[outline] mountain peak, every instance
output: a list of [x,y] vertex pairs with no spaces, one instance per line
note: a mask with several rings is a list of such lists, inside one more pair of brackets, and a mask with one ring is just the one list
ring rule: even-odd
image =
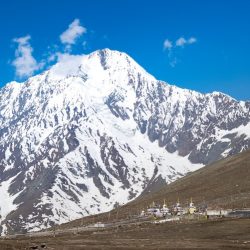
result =
[[103,48],[105,49],[100,49],[95,51],[89,54],[91,55],[89,56],[93,55],[92,56],[96,55],[107,56],[118,55],[122,56],[121,55],[127,56],[128,55],[124,52],[121,52],[116,50],[112,50],[108,48]]
[[80,76],[81,77],[84,75],[89,77],[98,75],[99,74],[103,74],[104,71],[108,71],[109,75],[111,75],[116,72],[125,72],[137,74],[139,73],[146,76],[155,81],[155,78],[151,75],[129,56],[125,53],[105,48],[100,50],[95,51],[87,55],[77,55],[63,54],[59,56],[58,63],[52,66],[49,72],[48,70],[50,78],[53,78],[53,80],[61,80],[68,77]]

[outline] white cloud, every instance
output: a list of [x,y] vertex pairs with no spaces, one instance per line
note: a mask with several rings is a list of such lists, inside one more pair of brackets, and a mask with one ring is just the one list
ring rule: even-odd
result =
[[169,49],[167,50],[171,50],[172,46],[173,48],[172,42],[168,39],[166,39],[163,44],[163,46],[164,50]]
[[86,50],[88,48],[88,44],[87,41],[83,41],[82,45],[84,50]]
[[62,53],[58,52],[56,55],[57,63],[53,65],[50,69],[51,76],[55,79],[68,76],[77,74],[79,71],[79,66],[81,63],[83,59],[83,55],[74,55],[67,53]]
[[[33,75],[35,71],[50,66],[54,62],[60,61],[63,55],[71,52],[72,45],[76,43],[77,39],[87,32],[87,29],[81,25],[79,19],[75,19],[72,23],[70,23],[68,27],[60,36],[60,41],[64,46],[60,45],[56,45],[48,46],[48,51],[45,52],[42,57],[44,59],[37,61],[33,55],[33,48],[30,43],[31,36],[29,35],[23,37],[15,38],[12,41],[16,44],[15,57],[11,63],[11,65],[15,67],[15,75],[19,78],[23,78],[28,77]],[[86,39],[82,44],[84,50],[88,47]]]
[[47,60],[49,63],[55,61],[57,59],[57,55],[55,54],[50,54]]
[[197,42],[197,39],[194,37],[190,37],[190,38],[186,40],[184,37],[181,37],[177,39],[175,43],[176,45],[176,47],[184,47],[186,45],[192,44]]
[[171,59],[169,63],[169,64],[173,69],[175,67],[178,62],[177,58],[175,57]]
[[184,46],[187,42],[187,40],[185,38],[181,37],[177,39],[175,43],[177,47],[184,47]]
[[77,39],[85,33],[87,32],[87,29],[84,27],[80,25],[80,23],[79,19],[75,19],[68,27],[68,29],[63,32],[60,36],[60,39],[62,43],[66,45],[66,49],[69,50],[70,50],[72,45],[75,44]]
[[31,39],[30,35],[26,35],[28,36],[13,39],[14,42],[18,44],[17,48],[15,52],[15,58],[12,63],[12,64],[15,68],[15,72],[16,76],[21,78],[30,76],[37,70],[42,68],[44,64],[42,63],[38,63],[34,57],[32,55],[33,49],[30,44],[29,41]]
[[166,38],[163,44],[163,48],[164,50],[168,50],[169,65],[174,68],[179,61],[179,60],[176,56],[177,53],[178,55],[178,48],[183,48],[187,45],[189,45],[193,44],[197,42],[197,40],[195,37],[191,37],[187,39],[186,39],[183,37],[179,37],[176,41],[172,41]]
[[187,44],[192,44],[197,42],[197,39],[194,37],[190,37],[192,38],[189,38],[187,42],[189,43]]

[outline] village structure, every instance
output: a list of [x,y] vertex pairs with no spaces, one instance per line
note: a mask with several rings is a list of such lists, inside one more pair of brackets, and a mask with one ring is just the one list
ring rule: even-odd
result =
[[200,206],[195,206],[192,198],[190,198],[189,204],[185,206],[182,206],[178,198],[176,203],[172,206],[168,206],[165,200],[163,201],[163,205],[156,204],[155,202],[152,202],[146,210],[142,210],[140,216],[142,217],[146,217],[150,216],[155,219],[165,218],[169,220],[174,219],[172,220],[177,220],[181,218],[189,218],[193,219],[198,218],[203,218],[205,219],[223,217],[250,217],[250,209],[243,209],[239,210],[235,209],[209,208],[206,203]]

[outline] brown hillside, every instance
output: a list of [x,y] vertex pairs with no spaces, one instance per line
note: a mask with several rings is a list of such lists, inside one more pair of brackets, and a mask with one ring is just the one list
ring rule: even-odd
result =
[[239,208],[250,207],[250,150],[225,159],[224,159],[202,168],[170,184],[163,187],[160,191],[140,197],[131,204],[132,205],[137,204],[141,206],[145,206],[152,201],[162,202],[165,198],[171,205],[179,198],[181,203],[186,204],[189,202],[190,197],[192,197],[194,202],[198,204],[206,203],[210,207],[235,208]]
[[117,209],[112,210],[110,213],[104,213],[99,215],[86,217],[63,225],[60,227],[69,227],[87,223],[92,223],[97,221],[101,221],[105,222],[128,217],[138,214],[141,210],[146,208],[150,203],[154,202],[162,204],[164,199],[167,201],[168,205],[174,204],[178,198],[183,205],[187,204],[191,196],[196,205],[201,205],[205,203],[210,207],[233,208],[241,208],[250,207],[250,152],[249,150],[231,157],[229,157],[202,168],[170,184],[166,185],[159,191],[145,194],[133,201]]

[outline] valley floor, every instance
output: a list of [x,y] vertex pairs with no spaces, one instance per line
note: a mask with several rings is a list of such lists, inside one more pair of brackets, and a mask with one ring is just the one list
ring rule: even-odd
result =
[[46,236],[18,236],[15,238],[2,238],[0,241],[0,250],[27,249],[43,249],[43,247],[51,250],[100,249],[250,249],[250,219],[226,219],[196,221],[187,221],[169,222],[161,224],[156,224],[141,222],[141,223],[116,226],[108,228],[98,228],[84,231],[76,230],[61,233],[54,238],[52,231]]

